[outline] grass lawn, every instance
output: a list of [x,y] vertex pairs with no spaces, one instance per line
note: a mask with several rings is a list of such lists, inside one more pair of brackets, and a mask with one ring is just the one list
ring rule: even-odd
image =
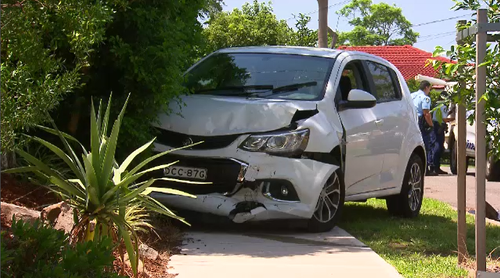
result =
[[[341,227],[370,247],[383,258],[392,265],[405,277],[468,277],[468,271],[457,266],[457,245],[456,241],[457,231],[457,213],[448,204],[431,199],[424,200],[420,216],[414,219],[403,219],[390,216],[386,209],[385,201],[372,199],[364,203],[347,203],[342,215]],[[492,252],[490,264],[500,264],[500,226],[492,225],[487,223],[487,251]],[[471,215],[467,215],[467,245],[470,256],[474,255],[474,219]]]

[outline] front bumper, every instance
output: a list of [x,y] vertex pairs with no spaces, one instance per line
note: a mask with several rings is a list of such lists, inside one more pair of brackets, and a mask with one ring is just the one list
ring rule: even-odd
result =
[[[237,148],[244,138],[240,138],[225,148],[214,150],[187,150],[176,152],[176,156],[164,158],[168,160],[179,160],[179,165],[191,167],[202,167],[208,169],[207,180],[214,183],[210,185],[197,185],[168,182],[157,182],[153,186],[175,188],[196,195],[195,199],[187,197],[157,193],[152,193],[152,197],[168,206],[229,217],[235,222],[256,221],[274,219],[307,219],[312,217],[320,193],[328,178],[337,170],[338,166],[309,159],[300,159],[272,156],[262,153],[247,152]],[[160,152],[169,149],[169,147],[156,144],[155,149]],[[286,188],[288,192],[287,196],[280,194],[282,186]]]

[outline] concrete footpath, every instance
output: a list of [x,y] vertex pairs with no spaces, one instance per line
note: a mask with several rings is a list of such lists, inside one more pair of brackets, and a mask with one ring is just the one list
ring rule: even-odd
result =
[[395,277],[401,277],[395,269],[365,245],[340,228],[336,228],[330,232],[318,234],[305,234],[282,232],[261,232],[225,233],[221,231],[191,231],[186,234],[181,254],[172,256],[169,266],[169,273],[178,273],[178,278],[218,277],[216,278],[277,278],[281,277],[292,278],[313,277],[317,278],[330,277],[382,277],[386,278]]

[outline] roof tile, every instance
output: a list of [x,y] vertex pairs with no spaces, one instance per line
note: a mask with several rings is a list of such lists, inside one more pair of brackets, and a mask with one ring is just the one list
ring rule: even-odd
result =
[[353,51],[358,51],[367,53],[381,57],[392,63],[401,73],[406,80],[411,79],[420,74],[433,77],[436,77],[438,73],[431,65],[427,66],[426,65],[429,59],[437,60],[447,62],[454,62],[447,58],[443,57],[433,57],[431,53],[425,51],[409,45],[402,46],[339,46],[338,49]]

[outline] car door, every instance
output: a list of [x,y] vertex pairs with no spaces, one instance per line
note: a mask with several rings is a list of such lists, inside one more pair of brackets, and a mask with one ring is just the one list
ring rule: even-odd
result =
[[[382,162],[384,153],[380,150],[378,145],[370,143],[378,136],[380,136],[380,130],[377,128],[375,108],[365,108],[361,109],[345,109],[339,111],[339,115],[345,130],[346,149],[345,154],[345,175],[346,195],[348,196],[371,191],[378,187],[377,184],[382,167]],[[337,102],[347,99],[347,95],[351,89],[359,89],[368,91],[369,85],[366,73],[362,61],[348,57],[343,60],[341,67],[342,70],[337,93]]]
[[402,95],[400,81],[397,75],[389,66],[379,62],[368,60],[364,62],[368,73],[368,80],[370,84],[370,92],[374,95],[377,100],[376,106],[372,109],[376,119],[377,129],[380,133],[378,136],[374,136],[372,142],[383,155],[381,172],[379,181],[375,183],[372,189],[377,190],[381,190],[396,187],[396,179],[400,162],[400,151],[403,143],[406,126],[410,123],[406,122],[411,118],[402,99]]

